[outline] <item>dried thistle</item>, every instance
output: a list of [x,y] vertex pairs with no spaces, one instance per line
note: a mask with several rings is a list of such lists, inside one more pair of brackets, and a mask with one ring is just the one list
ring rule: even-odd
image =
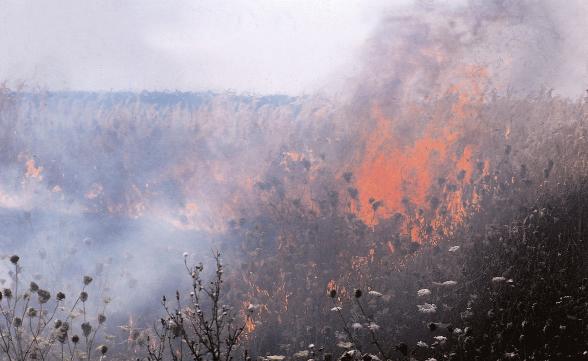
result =
[[11,299],[12,297],[12,290],[8,288],[5,288],[2,293],[3,293],[4,297],[8,298],[6,299]]
[[17,328],[21,327],[22,325],[22,319],[18,317],[15,317],[13,320],[13,326]]
[[87,337],[91,334],[92,330],[92,327],[89,322],[85,322],[81,324],[81,328],[84,336]]
[[38,296],[38,300],[40,304],[42,304],[46,303],[50,300],[51,296],[50,292],[46,290],[40,289],[37,292]]
[[29,288],[32,293],[38,292],[39,288],[38,284],[33,281],[31,283],[30,281],[30,286]]

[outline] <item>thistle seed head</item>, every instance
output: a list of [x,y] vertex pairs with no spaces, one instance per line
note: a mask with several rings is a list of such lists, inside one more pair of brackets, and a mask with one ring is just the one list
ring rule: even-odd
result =
[[3,291],[4,298],[5,296],[7,299],[11,299],[12,297],[12,290],[8,288],[5,288]]
[[46,290],[40,289],[37,292],[38,296],[38,300],[40,304],[42,304],[46,303],[50,300],[51,296],[50,292]]
[[87,275],[83,277],[83,281],[84,285],[89,285],[93,280],[93,278],[89,276],[87,276]]
[[12,255],[10,258],[10,262],[14,264],[14,265],[18,265],[17,264],[20,258],[18,255]]
[[81,324],[81,328],[84,336],[87,337],[91,334],[92,330],[92,327],[89,322],[85,322]]
[[15,317],[13,320],[13,326],[17,328],[21,327],[22,325],[22,319],[18,317]]

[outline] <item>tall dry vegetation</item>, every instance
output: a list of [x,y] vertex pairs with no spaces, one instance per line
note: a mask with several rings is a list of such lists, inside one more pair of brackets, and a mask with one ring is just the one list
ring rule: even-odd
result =
[[[263,305],[253,337],[256,352],[293,353],[311,344],[336,345],[340,338],[349,342],[349,335],[338,333],[336,325],[343,327],[326,294],[331,289],[335,289],[345,317],[360,322],[366,329],[363,312],[354,304],[353,289],[378,291],[383,297],[366,297],[370,318],[379,320],[378,334],[387,345],[408,344],[414,352],[419,339],[430,343],[429,323],[451,324],[455,328],[476,330],[476,347],[501,339],[490,354],[486,348],[477,350],[477,357],[492,357],[514,352],[521,356],[531,337],[536,348],[550,336],[531,336],[520,329],[523,315],[533,319],[525,322],[556,324],[575,331],[558,338],[570,337],[558,344],[558,351],[546,351],[550,356],[567,348],[577,356],[585,346],[580,336],[585,333],[578,321],[584,319],[583,298],[575,298],[565,309],[571,313],[555,321],[550,307],[568,294],[578,296],[585,284],[586,256],[582,202],[586,200],[586,121],[588,108],[584,99],[573,102],[545,93],[533,98],[521,99],[496,97],[482,106],[478,117],[465,131],[477,140],[476,169],[471,176],[453,184],[439,180],[439,185],[429,192],[439,201],[434,209],[414,210],[409,202],[399,217],[409,217],[419,211],[421,224],[435,221],[441,234],[426,234],[431,229],[424,226],[424,242],[416,242],[403,232],[398,218],[393,218],[370,228],[345,206],[352,197],[346,179],[324,176],[317,181],[323,186],[311,203],[304,203],[282,185],[291,181],[290,169],[272,172],[269,180],[258,189],[262,217],[244,220],[233,229],[234,235],[241,238],[242,255],[241,272],[249,281],[242,286],[252,301]],[[464,223],[455,225],[446,210],[452,192],[461,192],[467,213]],[[423,304],[416,291],[430,288],[434,294],[431,303],[436,305],[436,313],[418,313],[417,304]],[[492,286],[494,277],[512,278],[512,284]],[[303,165],[295,169],[301,179],[310,176]],[[358,334],[364,344],[370,345],[369,331]],[[475,309],[473,320],[463,319],[470,308]],[[441,347],[435,357],[449,353]],[[461,247],[458,252],[447,252],[453,246]],[[368,346],[373,353],[381,352],[373,346]],[[523,339],[514,343],[515,333]],[[507,301],[515,294],[519,301]],[[554,272],[559,264],[562,272]]]
[[[222,145],[213,146],[214,140],[223,136],[222,125],[203,125],[199,120],[210,106],[220,115],[238,113],[229,101],[190,109],[182,105],[152,106],[137,102],[126,110],[124,104],[101,112],[93,128],[80,128],[61,120],[62,133],[71,135],[82,131],[79,142],[74,144],[77,154],[95,153],[95,160],[117,159],[119,153],[139,156],[147,144],[169,156],[152,164],[124,163],[125,177],[119,180],[106,180],[108,172],[74,182],[61,179],[58,171],[84,166],[62,155],[63,164],[52,169],[42,153],[52,142],[39,136],[46,128],[56,132],[51,122],[42,122],[43,112],[30,103],[7,91],[12,100],[2,105],[3,133],[6,138],[3,165],[22,168],[23,156],[31,146],[37,156],[37,166],[44,166],[44,185],[51,190],[57,185],[72,195],[84,195],[94,182],[104,186],[98,204],[87,198],[81,200],[95,209],[139,217],[143,206],[156,197],[133,187],[137,173],[148,179],[154,170],[165,164],[164,179],[187,178],[187,184],[176,183],[178,189],[197,188],[201,181],[192,184],[201,165],[219,162],[214,169],[228,172],[236,162],[230,155],[237,153],[242,165],[232,178],[207,179],[205,188],[220,183],[223,196],[245,194],[218,208],[224,223],[215,237],[230,263],[225,282],[226,300],[216,300],[233,308],[235,325],[247,325],[241,337],[233,334],[231,343],[256,355],[275,354],[302,357],[339,357],[345,348],[347,357],[396,357],[481,359],[503,357],[579,357],[585,349],[585,291],[586,258],[583,202],[586,198],[586,100],[572,101],[543,93],[535,97],[521,98],[496,96],[477,106],[476,116],[463,124],[463,141],[476,143],[470,161],[474,170],[466,177],[460,177],[461,168],[432,169],[440,175],[427,195],[428,205],[417,205],[407,199],[398,215],[369,225],[356,214],[353,203],[363,190],[356,188],[353,157],[365,138],[352,143],[353,135],[342,130],[342,115],[305,109],[307,126],[292,127],[287,138],[272,138],[277,129],[265,126],[276,113],[287,112],[290,118],[296,101],[280,106],[263,105],[267,118],[252,120],[255,106],[243,100],[249,113]],[[265,138],[271,141],[264,168],[252,179],[248,166],[263,147]],[[447,208],[455,193],[460,193],[465,219],[457,223]],[[164,338],[172,350],[191,341],[207,346],[195,333],[183,341]],[[455,99],[450,94],[426,106],[450,109]],[[33,137],[27,141],[10,136],[11,129],[21,131],[31,126]],[[175,137],[187,152],[174,153],[164,146]],[[188,161],[191,149],[206,148],[193,163]],[[419,229],[418,241],[405,232],[406,225]],[[244,317],[250,304],[258,310],[248,323]],[[243,134],[256,135],[242,144],[231,142]],[[209,354],[222,359],[220,347],[210,345]],[[182,219],[182,227],[199,223],[189,217]],[[377,218],[380,206],[375,198],[371,205]],[[152,189],[164,190],[163,183],[153,182]],[[182,133],[192,128],[197,137]],[[177,358],[177,353],[164,353],[165,357]],[[192,354],[206,359],[205,351]],[[452,151],[464,148],[458,141]],[[250,150],[239,154],[239,149],[251,146]],[[116,199],[121,191],[124,195],[122,203]],[[159,290],[151,291],[155,303]],[[331,290],[336,290],[335,298],[328,297]],[[89,107],[78,114],[94,112]],[[123,119],[118,127],[113,119]],[[177,317],[172,309],[167,317]]]

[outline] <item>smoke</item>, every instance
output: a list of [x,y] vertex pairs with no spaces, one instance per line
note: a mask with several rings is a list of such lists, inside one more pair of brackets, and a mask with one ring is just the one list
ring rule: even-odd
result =
[[[159,293],[179,287],[182,279],[176,275],[183,270],[183,251],[193,254],[191,261],[207,259],[218,235],[224,232],[240,207],[246,207],[243,184],[254,174],[252,164],[264,161],[264,152],[275,153],[284,140],[275,130],[293,119],[298,106],[294,99],[283,97],[254,98],[205,94],[117,94],[99,95],[83,93],[32,94],[6,92],[2,95],[7,101],[2,113],[3,148],[0,196],[3,252],[19,254],[29,278],[42,276],[41,281],[61,288],[65,279],[75,290],[77,275],[88,274],[105,278],[104,292],[113,298],[116,310],[132,310],[145,304],[157,304]],[[128,298],[128,289],[135,295]]]
[[402,13],[396,12],[385,17],[365,48],[363,55],[364,70],[352,81],[353,96],[360,99],[383,97],[386,104],[405,97],[420,99],[443,94],[454,84],[464,77],[463,69],[468,66],[482,67],[488,72],[486,88],[501,94],[516,94],[523,96],[536,93],[542,89],[552,89],[559,95],[575,98],[582,95],[588,82],[588,46],[578,37],[586,31],[588,26],[584,20],[588,10],[585,3],[577,1],[568,2],[564,5],[555,1],[498,1],[471,1],[459,6],[437,5],[433,2],[424,2]]
[[[3,91],[0,112],[0,213],[2,253],[19,253],[30,278],[39,273],[46,282],[60,288],[65,279],[73,290],[77,276],[85,273],[105,278],[101,291],[113,297],[115,311],[129,312],[157,302],[160,293],[181,287],[182,252],[190,252],[195,260],[207,257],[210,247],[230,245],[230,229],[268,210],[261,207],[265,188],[314,207],[317,198],[325,195],[324,183],[331,183],[347,171],[358,171],[353,185],[360,188],[363,209],[377,208],[363,184],[372,185],[375,193],[380,189],[390,217],[404,200],[386,189],[396,187],[420,207],[427,201],[437,176],[457,177],[454,173],[437,174],[458,164],[473,174],[475,138],[471,138],[480,116],[480,105],[494,94],[525,97],[546,88],[568,97],[579,97],[587,86],[588,45],[581,37],[586,33],[588,5],[580,1],[495,1],[451,5],[422,2],[402,13],[387,14],[365,47],[358,62],[362,65],[336,97],[256,97],[206,93],[55,93]],[[391,178],[399,170],[388,166],[392,155],[405,172],[402,178]],[[421,105],[447,97],[438,109],[429,110]],[[371,170],[386,164],[375,182]],[[427,176],[410,184],[417,171]],[[367,224],[372,215],[361,217]]]

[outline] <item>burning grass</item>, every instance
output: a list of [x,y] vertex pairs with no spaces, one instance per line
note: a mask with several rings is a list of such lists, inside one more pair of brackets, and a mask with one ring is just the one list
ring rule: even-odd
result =
[[[488,222],[485,232],[463,225],[457,232],[459,237],[423,245],[412,253],[406,253],[404,268],[375,274],[359,288],[351,288],[361,282],[330,283],[327,296],[321,288],[301,289],[290,296],[295,301],[301,296],[312,306],[319,305],[301,331],[296,329],[297,308],[294,302],[275,319],[269,302],[261,306],[249,303],[241,317],[234,311],[241,304],[231,297],[235,287],[230,278],[224,283],[225,270],[217,253],[215,274],[210,282],[201,278],[203,266],[190,267],[185,256],[188,278],[192,278],[192,291],[184,296],[176,292],[175,306],[163,298],[164,313],[159,326],[146,331],[146,340],[133,357],[157,360],[209,359],[229,360],[234,349],[236,358],[250,359],[253,354],[269,360],[292,359],[388,360],[408,358],[420,360],[519,359],[582,359],[586,353],[587,275],[586,223],[588,216],[584,206],[588,200],[588,182],[570,184],[558,194],[543,194],[529,206],[495,214],[481,212],[471,217],[479,224]],[[58,293],[53,314],[43,309],[52,296],[32,282],[28,292],[18,291],[18,256],[8,259],[16,267],[12,276],[13,288],[3,291],[5,324],[3,336],[6,345],[18,345],[4,350],[11,360],[29,359],[28,353],[21,358],[18,344],[49,345],[47,352],[38,351],[42,360],[59,358],[59,352],[49,352],[52,344],[72,345],[61,359],[88,359],[91,351],[76,351],[76,344],[63,323],[45,332],[64,297]],[[106,346],[96,351],[96,357],[109,348],[116,350],[115,358],[129,357],[116,341],[104,339]],[[81,329],[90,345],[96,336],[96,331],[87,333],[82,323]],[[76,314],[76,304],[87,301],[83,291],[67,317]],[[260,319],[259,327],[247,330],[247,322]],[[39,306],[35,308],[29,304],[32,294],[37,294]],[[18,301],[24,302],[22,319],[16,311]],[[27,329],[19,319],[41,327]],[[84,277],[84,287],[91,283],[91,277]],[[98,325],[104,323],[105,317],[98,315]],[[85,307],[77,307],[79,312],[85,316]],[[280,347],[274,343],[290,342]]]
[[[242,330],[230,342],[237,351],[233,357],[342,358],[347,361],[356,358],[477,359],[554,359],[584,357],[586,264],[584,203],[586,199],[586,102],[562,99],[546,93],[524,99],[497,96],[474,106],[476,110],[453,127],[448,119],[459,99],[450,93],[407,115],[412,120],[403,125],[373,108],[366,114],[368,126],[351,151],[338,142],[324,143],[321,131],[303,129],[293,135],[305,141],[291,150],[271,152],[268,166],[254,178],[231,186],[236,207],[226,214],[223,227],[211,233],[230,261],[223,283],[227,291],[221,303],[232,309],[235,330]],[[188,317],[169,308],[159,329],[151,329],[148,320],[158,319],[154,311],[139,315],[143,322],[124,325],[124,332],[107,332],[95,341],[107,345],[109,357],[150,357],[156,359],[190,357],[188,343],[202,345],[195,357],[208,358],[203,340],[188,333],[174,334],[168,325],[175,317]],[[26,187],[55,187],[52,171],[42,159],[22,163]],[[81,192],[84,202],[108,210],[112,189],[103,181],[88,182],[92,194]],[[85,358],[80,350],[65,348],[64,358]],[[186,203],[186,218],[201,211],[201,205]],[[430,126],[421,130],[406,128],[408,123],[418,127],[434,113]],[[45,329],[50,329],[45,316],[34,319]],[[209,345],[216,358],[223,358],[220,347]],[[400,128],[412,136],[400,140],[396,138]],[[101,357],[100,352],[85,346],[83,352]],[[338,119],[324,120],[337,132]],[[147,290],[154,303],[159,289]],[[33,341],[41,336],[32,334],[22,338]],[[42,357],[61,357],[53,350]],[[387,177],[398,169],[401,178]],[[230,181],[218,176],[217,180],[228,185]],[[73,185],[62,184],[60,193]],[[164,343],[168,352],[156,350]],[[4,327],[15,326],[12,318]],[[51,333],[40,334],[51,341]]]
[[[109,348],[108,357],[127,358],[217,360],[239,358],[362,361],[392,359],[423,360],[586,359],[586,211],[588,168],[588,101],[557,96],[536,86],[549,79],[561,59],[547,56],[531,46],[540,40],[559,51],[560,38],[546,3],[497,1],[451,10],[427,11],[385,20],[367,47],[363,69],[341,99],[254,97],[219,94],[52,94],[1,91],[0,107],[0,203],[4,252],[21,252],[24,260],[39,252],[42,267],[58,282],[97,263],[96,276],[109,268],[114,300],[123,303],[116,323],[124,331],[96,337]],[[221,268],[218,261],[210,276],[199,271],[187,287],[176,274],[182,267],[175,257],[209,239],[213,240],[193,252],[215,245],[229,262]],[[24,356],[15,338],[28,307],[15,311],[9,301],[2,335],[11,335],[3,349],[10,360]],[[62,344],[47,331],[31,331],[22,338],[35,345],[40,337]],[[91,348],[83,354],[66,349],[65,356],[44,352],[47,358],[90,359]],[[177,289],[175,305],[164,302],[164,310],[153,310],[161,294]],[[50,329],[39,307],[29,312],[40,329]],[[7,282],[17,283],[15,270]]]

